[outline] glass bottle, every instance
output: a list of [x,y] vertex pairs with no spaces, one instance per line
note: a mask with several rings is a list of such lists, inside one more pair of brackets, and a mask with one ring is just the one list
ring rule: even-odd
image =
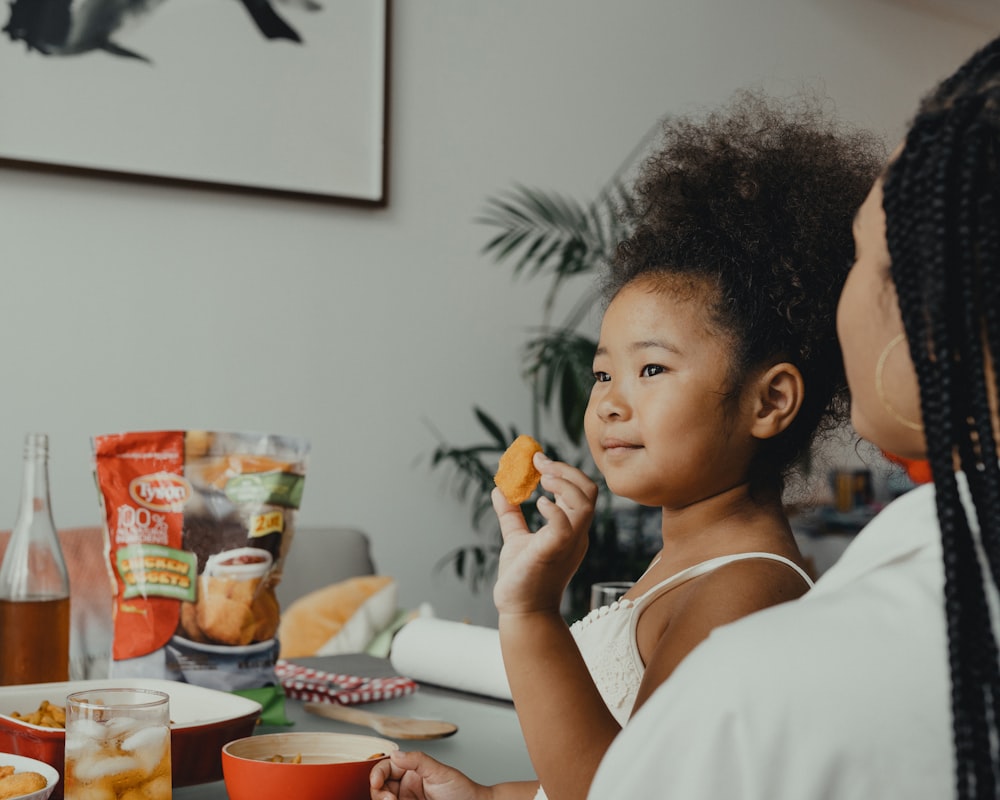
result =
[[0,685],[69,680],[70,598],[68,573],[51,511],[48,475],[48,438],[47,434],[31,433],[25,439],[23,476],[19,510],[0,569]]

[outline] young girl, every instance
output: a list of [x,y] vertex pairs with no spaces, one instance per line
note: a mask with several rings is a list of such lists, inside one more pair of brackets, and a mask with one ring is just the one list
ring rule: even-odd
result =
[[[663,147],[646,163],[635,188],[639,211],[634,235],[620,245],[608,279],[606,308],[594,363],[594,386],[586,417],[586,433],[594,461],[613,492],[640,504],[663,508],[662,549],[622,602],[597,610],[569,630],[559,612],[563,592],[583,556],[597,489],[582,471],[536,454],[543,489],[553,495],[537,501],[547,525],[531,534],[519,510],[493,492],[504,541],[494,593],[505,665],[526,743],[545,794],[554,799],[584,797],[603,753],[630,716],[712,629],[763,608],[800,596],[811,586],[782,506],[784,480],[821,425],[834,419],[843,379],[834,325],[836,299],[852,255],[849,220],[879,167],[882,149],[868,136],[844,131],[809,104],[791,108],[745,93],[729,108],[703,120],[675,119],[665,123]],[[480,787],[459,772],[420,754],[402,753],[374,768],[372,798],[531,797],[540,791],[538,781]]]

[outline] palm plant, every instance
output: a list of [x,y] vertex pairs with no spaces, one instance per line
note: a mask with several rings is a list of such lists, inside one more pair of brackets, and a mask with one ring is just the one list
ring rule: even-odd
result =
[[[571,278],[594,272],[606,263],[617,243],[630,232],[631,196],[621,179],[623,167],[593,201],[584,205],[566,196],[519,185],[488,199],[484,211],[477,221],[498,231],[482,249],[494,262],[510,264],[515,277],[550,279],[541,323],[525,343],[523,376],[532,393],[532,418],[530,431],[552,458],[573,464],[597,479],[600,491],[586,560],[572,580],[567,596],[567,616],[577,616],[587,607],[589,586],[593,581],[632,577],[646,556],[639,541],[621,543],[618,530],[620,515],[612,512],[610,492],[596,474],[584,439],[583,420],[592,382],[591,373],[596,341],[581,329],[598,299],[593,283],[555,325],[556,301]],[[494,575],[502,539],[489,500],[497,459],[520,431],[514,426],[505,427],[478,405],[472,410],[486,435],[485,440],[462,448],[443,442],[433,451],[432,468],[447,466],[452,470],[457,498],[471,504],[473,528],[488,535],[485,543],[458,547],[444,557],[438,566],[449,567],[475,590]],[[533,502],[523,506],[530,526],[539,524]],[[545,426],[549,423],[556,425],[552,436]]]

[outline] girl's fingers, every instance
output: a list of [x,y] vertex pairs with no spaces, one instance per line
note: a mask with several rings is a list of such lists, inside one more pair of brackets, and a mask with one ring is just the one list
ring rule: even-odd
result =
[[372,770],[370,774],[369,779],[372,800],[389,800],[397,796],[392,787],[398,787],[399,783],[399,777],[392,779],[390,762],[386,760],[377,764]]
[[499,488],[494,488],[491,494],[491,500],[499,522],[502,537],[505,541],[512,534],[528,532],[524,517],[519,507],[509,503]]
[[587,494],[574,484],[554,478],[543,479],[543,488],[552,493],[556,505],[564,512],[573,528],[579,530],[589,527],[589,520],[594,510],[594,502]]
[[546,523],[537,533],[547,545],[557,551],[561,550],[565,542],[575,538],[574,529],[571,518],[563,508],[548,498],[543,496],[538,500],[537,507]]
[[419,754],[398,750],[392,752],[389,758],[381,760],[374,765],[370,773],[370,785],[374,788],[381,788],[391,781],[398,781],[410,770],[415,768],[419,763]]
[[498,516],[511,510],[517,509],[516,507],[509,503],[503,493],[498,487],[494,487],[491,493],[491,499],[494,509],[498,515]]
[[372,769],[369,776],[370,786],[374,789],[379,789],[383,787],[388,779],[389,771],[389,765],[385,762],[378,762]]
[[565,463],[551,460],[543,454],[539,453],[535,455],[534,465],[540,471],[542,476],[541,480],[542,488],[555,494],[560,494],[572,499],[573,506],[577,507],[584,504],[593,505],[596,501],[598,493],[597,485],[582,471]]
[[[543,479],[543,488],[553,492],[554,502],[545,496],[540,497],[536,506],[542,516],[549,524],[564,525],[568,528],[580,527],[593,512],[593,503],[584,490],[569,482],[546,475]],[[530,533],[520,507],[510,504],[499,489],[495,488],[491,494],[491,500],[499,522],[502,537],[505,542],[512,536]],[[563,533],[572,533],[570,529]]]
[[596,486],[586,473],[579,469],[564,462],[556,461],[551,459],[543,453],[539,452],[534,455],[533,464],[543,476],[548,475],[562,478],[582,488],[591,486],[596,497]]
[[559,477],[551,476],[544,476],[542,480],[542,488],[552,494],[556,502],[568,511],[585,510],[589,511],[594,507],[594,501],[585,490],[576,484]]

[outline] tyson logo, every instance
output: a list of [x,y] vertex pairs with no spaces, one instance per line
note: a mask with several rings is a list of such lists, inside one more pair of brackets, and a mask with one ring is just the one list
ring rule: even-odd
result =
[[132,480],[129,486],[129,494],[134,501],[147,508],[156,511],[181,511],[186,502],[190,499],[192,491],[190,485],[186,479],[181,476],[165,472],[160,472],[138,477]]

